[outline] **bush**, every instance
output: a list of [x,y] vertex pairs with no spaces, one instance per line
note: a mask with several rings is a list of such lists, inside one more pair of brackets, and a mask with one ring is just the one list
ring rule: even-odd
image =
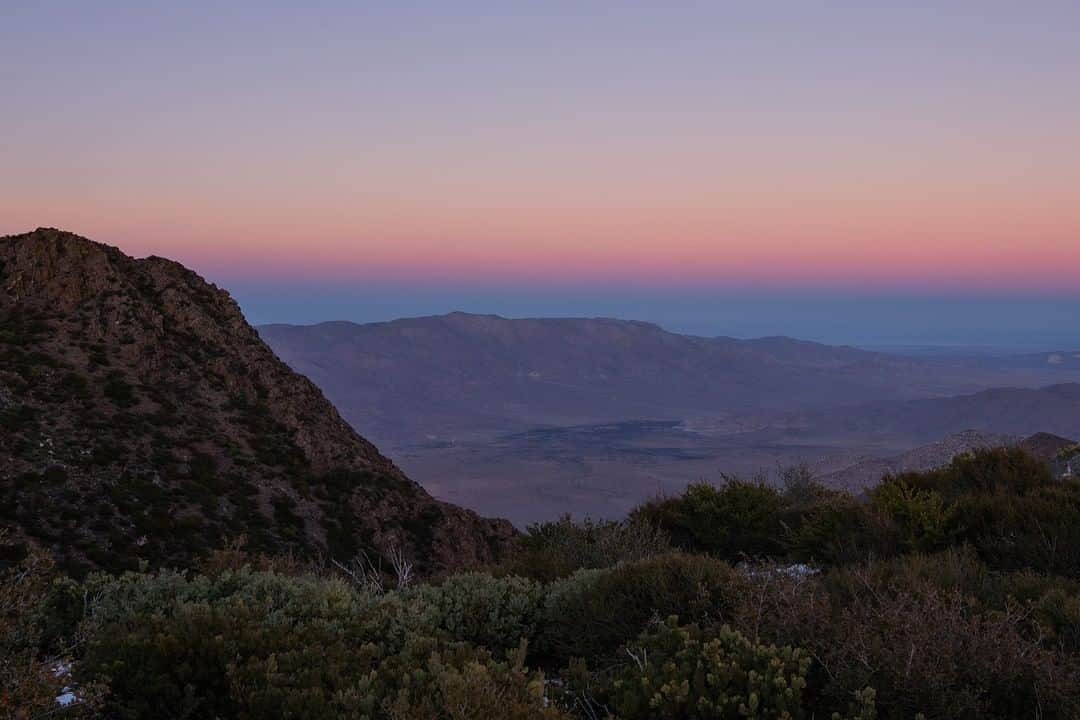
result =
[[272,622],[320,621],[340,630],[365,616],[376,602],[376,598],[335,577],[324,578],[311,575],[292,576],[243,568],[239,570],[227,570],[213,576],[185,574],[166,570],[147,574],[130,572],[116,577],[100,574],[91,575],[84,584],[83,592],[97,599],[86,625],[91,634],[98,634],[106,625],[123,622],[132,615],[167,614],[178,608],[195,603],[213,606],[246,605],[258,608]]
[[971,545],[990,569],[1006,571],[1032,570],[1071,577],[1080,576],[1080,482],[1052,479],[1046,465],[1017,449],[983,450],[957,457],[950,466],[938,470],[887,477],[868,494],[867,503],[840,494],[827,497],[797,517],[790,507],[785,510],[786,544],[790,559],[830,566],[876,558],[891,558],[910,553],[933,552],[952,546]]
[[[532,581],[475,574],[456,576],[443,584],[374,597],[338,579],[309,576],[292,577],[245,570],[188,578],[177,573],[129,574],[115,580],[94,575],[86,587],[101,598],[85,626],[91,639],[77,668],[80,679],[109,686],[103,709],[117,717],[324,718],[470,717],[471,712],[495,712],[505,702],[507,717],[534,718],[559,717],[558,712],[544,710],[542,675],[525,671],[521,658],[539,609],[539,589]],[[454,640],[477,638],[494,646],[520,648],[512,662],[495,662],[488,650]]]
[[609,657],[624,643],[637,636],[651,620],[677,615],[693,621],[723,622],[745,586],[744,578],[724,562],[701,556],[673,554],[624,564],[606,570],[584,570],[548,586],[544,609],[544,622],[537,645],[545,659],[563,662],[575,657],[594,659]]
[[755,645],[726,626],[708,636],[695,624],[680,627],[673,617],[644,633],[626,652],[633,660],[612,683],[611,704],[617,714],[626,719],[745,716],[743,717],[802,716],[801,696],[810,659],[798,650]]
[[987,584],[987,588],[981,597],[988,605],[1002,607],[1010,601],[1022,604],[1028,608],[1027,636],[1040,642],[1042,646],[1060,655],[1080,660],[1080,581],[1023,571],[1025,572],[994,574]]
[[1010,571],[1029,569],[1076,578],[1080,578],[1080,505],[1080,484],[1070,481],[1030,490],[1022,495],[1003,494],[971,494],[960,497],[956,502],[956,533],[959,540],[972,544],[986,563],[994,569]]
[[106,684],[105,710],[120,717],[244,717],[246,697],[233,683],[237,665],[258,658],[281,667],[293,663],[295,692],[313,707],[313,717],[319,717],[324,700],[352,682],[352,667],[360,668],[371,649],[350,639],[360,636],[359,624],[376,601],[335,578],[291,577],[245,569],[189,578],[171,571],[145,575],[129,573],[115,579],[102,575],[90,576],[85,585],[85,593],[98,599],[83,627],[88,639],[84,656],[76,666],[79,681]]
[[[43,552],[32,547],[19,563],[0,572],[0,717],[34,717],[43,715],[56,707],[55,699],[61,690],[61,684],[54,675],[49,663],[40,656],[41,639],[38,610],[46,595],[53,569],[52,560]],[[7,541],[0,531],[0,546]]]
[[1021,495],[1038,488],[1053,484],[1055,481],[1047,464],[1018,448],[994,448],[977,450],[957,456],[948,467],[921,473],[902,473],[899,478],[921,489],[937,491],[948,500],[965,493],[979,493],[984,494],[1005,493]]
[[953,508],[947,507],[940,494],[934,490],[917,488],[898,478],[887,477],[870,492],[870,509],[880,514],[894,532],[898,545],[897,552],[929,552],[942,549],[947,541]]
[[[755,644],[728,626],[707,630],[696,624],[679,625],[677,618],[671,617],[666,622],[657,623],[624,649],[624,664],[607,682],[600,685],[597,701],[625,720],[703,718],[810,718],[802,698],[811,658],[800,649]],[[857,718],[874,718],[873,690],[867,690],[858,694]]]
[[[237,548],[210,556],[201,575],[167,572],[54,580],[45,593],[50,572],[22,545],[0,553],[9,574],[0,577],[0,705],[49,708],[58,682],[49,665],[80,637],[74,668],[80,694],[107,686],[101,704],[105,717],[331,718],[410,719],[480,717],[534,719],[567,717],[548,700],[561,701],[583,718],[768,717],[951,718],[1080,717],[1080,518],[1080,483],[1049,479],[1024,454],[996,451],[961,457],[945,470],[889,477],[863,500],[820,488],[804,470],[786,476],[783,494],[757,482],[691,486],[682,497],[648,503],[624,523],[561,520],[532,527],[514,558],[488,573],[472,572],[384,592],[381,583],[350,582],[306,562],[250,557]],[[150,507],[161,490],[131,477],[113,497],[132,507]],[[547,699],[541,669],[564,668],[573,668]],[[679,543],[714,555],[665,552],[669,530]],[[135,522],[167,522],[167,516],[140,510]],[[63,483],[59,472],[16,480]],[[723,558],[757,560],[734,570]],[[823,567],[791,567],[793,559]]]
[[531,580],[517,577],[496,578],[484,573],[473,572],[452,576],[439,586],[423,585],[405,594],[405,603],[416,603],[418,612],[428,617],[416,621],[428,632],[444,631],[453,640],[471,642],[499,652],[517,648],[522,640],[530,641],[533,637],[540,618],[542,593],[540,586]]
[[798,524],[788,527],[785,537],[789,558],[795,561],[824,566],[833,566],[867,559],[871,557],[889,557],[896,553],[898,540],[893,529],[884,524],[881,516],[870,512],[865,504],[848,495],[838,495],[807,511]]
[[1068,460],[1080,456],[1080,443],[1075,443],[1063,448],[1056,453],[1055,458],[1057,460]]
[[497,568],[496,572],[523,576],[543,581],[548,581],[567,576],[578,569],[610,567],[620,562],[637,560],[671,551],[671,543],[665,532],[645,522],[632,519],[620,522],[584,520],[576,523],[567,515],[556,521],[531,525],[520,540],[514,554]]
[[725,478],[725,483],[718,487],[703,483],[689,485],[681,497],[653,500],[632,511],[631,518],[646,522],[667,532],[675,544],[684,550],[710,553],[731,562],[750,557],[775,556],[781,554],[783,549],[780,540],[782,534],[781,513],[783,506],[782,496],[776,489],[761,482],[749,482],[733,478]]
[[[359,716],[386,717],[396,720],[470,720],[476,718],[497,718],[509,720],[556,720],[566,717],[564,713],[549,704],[546,698],[543,675],[526,669],[524,665],[525,645],[509,654],[506,662],[495,661],[489,652],[464,643],[440,644],[429,638],[415,638],[399,654],[387,659],[368,680],[357,685],[355,698],[363,712]],[[384,698],[380,705],[371,701]]]
[[795,578],[782,575],[757,575],[749,579],[753,587],[737,614],[736,625],[754,640],[790,643],[807,649],[817,661],[808,676],[808,704],[814,707],[834,707],[868,685],[876,690],[878,711],[883,718],[910,718],[921,712],[928,718],[1016,718],[1034,713],[1043,718],[1075,718],[1080,678],[1068,659],[1043,647],[1030,634],[1030,607],[1008,599],[995,608],[978,599],[992,597],[994,580],[970,553],[952,553],[931,557],[912,557],[885,563],[858,564],[820,577]]
[[108,375],[102,388],[104,396],[113,402],[117,407],[124,408],[129,408],[137,403],[137,399],[133,385],[129,384],[121,373],[114,371]]

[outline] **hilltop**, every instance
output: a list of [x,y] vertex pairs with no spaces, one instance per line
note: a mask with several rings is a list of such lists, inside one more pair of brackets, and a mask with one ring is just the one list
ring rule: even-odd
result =
[[52,228],[0,239],[0,522],[50,547],[69,567],[134,567],[142,560],[154,565],[186,565],[198,554],[243,535],[252,551],[316,553],[346,559],[361,551],[403,550],[425,569],[441,569],[497,557],[513,532],[509,525],[435,500],[347,424],[316,386],[281,362],[246,321],[230,295],[179,264],[162,258],[132,259],[116,249]]

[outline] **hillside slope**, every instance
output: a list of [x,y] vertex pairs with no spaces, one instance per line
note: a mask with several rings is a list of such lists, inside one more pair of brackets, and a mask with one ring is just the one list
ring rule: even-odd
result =
[[69,566],[130,567],[142,560],[155,564],[183,564],[207,549],[244,533],[253,550],[294,550],[346,558],[361,550],[380,551],[399,546],[427,569],[447,568],[497,555],[513,531],[507,522],[482,519],[471,512],[434,500],[348,425],[314,385],[282,363],[251,328],[230,296],[175,262],[155,257],[137,261],[112,248],[58,230],[40,229],[31,233],[0,238],[0,523],[51,546]]

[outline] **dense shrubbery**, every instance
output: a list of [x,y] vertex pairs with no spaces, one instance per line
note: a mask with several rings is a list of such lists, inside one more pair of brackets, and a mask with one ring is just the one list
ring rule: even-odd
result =
[[[440,586],[425,586],[378,596],[337,578],[230,570],[213,577],[168,573],[88,578],[84,588],[98,599],[81,626],[90,639],[78,665],[78,679],[110,688],[101,705],[106,714],[124,718],[158,717],[283,718],[465,718],[488,712],[497,717],[528,718],[560,717],[558,711],[544,708],[542,675],[524,667],[524,651],[539,609],[539,590],[531,581],[474,574],[457,576]],[[57,590],[68,595],[71,586]]]
[[543,629],[537,643],[539,652],[561,663],[575,657],[606,660],[627,640],[638,635],[651,621],[677,615],[689,621],[722,621],[730,615],[743,587],[742,577],[724,562],[701,556],[675,554],[655,557],[606,569],[586,569],[548,586],[545,597]]
[[654,523],[633,519],[622,522],[585,520],[577,524],[567,515],[557,521],[540,523],[530,526],[520,540],[517,553],[493,570],[498,574],[512,574],[544,581],[565,577],[579,569],[608,567],[620,562],[637,560],[670,551],[671,543],[666,533]]
[[498,579],[487,574],[474,572],[454,575],[438,586],[421,586],[406,595],[406,604],[411,603],[423,616],[418,625],[433,632],[442,632],[455,640],[474,642],[500,653],[519,647],[522,640],[529,640],[533,638],[540,620],[542,608],[542,591],[538,584],[528,579],[511,576]]
[[727,477],[719,487],[702,483],[689,486],[681,497],[658,499],[645,504],[634,511],[632,519],[645,522],[667,531],[678,546],[689,551],[706,552],[731,561],[775,555],[781,552],[783,497],[776,489],[762,482],[749,482]]
[[[18,717],[20,710],[26,718],[39,715],[55,707],[55,698],[61,686],[55,677],[49,662],[40,655],[41,633],[36,611],[45,597],[52,572],[52,562],[42,553],[33,551],[0,573],[0,717]],[[0,546],[6,547],[4,534],[0,530]]]
[[214,555],[196,573],[164,571],[49,581],[48,560],[35,550],[11,557],[0,590],[0,711],[23,706],[46,712],[59,683],[50,665],[74,647],[74,677],[64,680],[93,703],[63,711],[112,718],[522,718],[716,718],[739,717],[965,718],[1080,717],[1080,485],[1050,477],[1043,466],[1014,451],[987,451],[960,458],[940,471],[887,478],[863,499],[825,490],[803,473],[791,474],[782,490],[740,481],[692,486],[683,496],[649,502],[625,522],[554,522],[531,527],[516,557],[497,567],[389,589],[379,579],[288,559],[250,558],[238,547]]
[[935,556],[915,555],[891,561],[852,565],[823,576],[797,577],[781,573],[761,573],[751,576],[753,600],[742,607],[735,624],[751,637],[770,642],[785,642],[805,648],[816,660],[809,676],[813,690],[809,701],[818,706],[839,702],[868,685],[876,689],[878,711],[883,718],[909,718],[919,711],[929,718],[1073,718],[1080,709],[1080,678],[1075,653],[1056,648],[1036,618],[1043,600],[1056,607],[1057,592],[1069,593],[1070,582],[1048,578],[1028,588],[1030,600],[1016,599],[1011,589],[1030,583],[1031,577],[991,574],[970,551],[951,551]]
[[797,650],[757,646],[726,626],[709,633],[696,624],[681,625],[674,615],[664,622],[657,622],[624,646],[622,662],[605,672],[595,673],[589,671],[584,661],[573,662],[566,673],[566,696],[596,717],[602,711],[622,718],[751,717],[796,716],[802,709],[801,694],[805,684],[804,676],[810,660]]
[[[599,701],[625,720],[660,718],[673,720],[692,717],[707,718],[800,718],[808,716],[802,696],[807,684],[806,675],[811,663],[809,655],[797,648],[757,645],[726,625],[709,633],[696,624],[679,626],[676,616],[656,624],[624,649],[629,659],[600,692]],[[874,718],[873,690],[857,693],[857,718]]]
[[636,509],[631,517],[668,533],[675,545],[688,551],[707,553],[732,562],[774,559],[828,566],[900,556],[912,552],[934,552],[968,543],[993,570],[1032,570],[1080,578],[1080,480],[1053,478],[1046,465],[1018,449],[990,449],[959,456],[948,466],[939,470],[887,477],[863,499],[828,490],[796,474],[783,491],[762,483],[728,479],[718,486],[692,484],[682,496],[654,500]]

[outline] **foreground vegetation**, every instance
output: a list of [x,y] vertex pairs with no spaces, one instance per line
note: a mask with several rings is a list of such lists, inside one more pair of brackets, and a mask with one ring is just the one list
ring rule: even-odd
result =
[[[1018,451],[993,450],[959,458],[944,470],[887,478],[866,499],[822,489],[804,472],[788,472],[782,489],[733,479],[644,504],[624,522],[553,522],[530,528],[515,555],[497,566],[422,582],[411,580],[401,558],[319,566],[288,559],[247,556],[240,547],[215,553],[193,571],[162,570],[92,575],[79,582],[56,574],[42,552],[8,560],[0,593],[0,713],[16,717],[191,718],[624,718],[1076,718],[1080,711],[1080,484],[1052,478],[1044,465]],[[54,700],[67,685],[78,700],[61,709]]]

